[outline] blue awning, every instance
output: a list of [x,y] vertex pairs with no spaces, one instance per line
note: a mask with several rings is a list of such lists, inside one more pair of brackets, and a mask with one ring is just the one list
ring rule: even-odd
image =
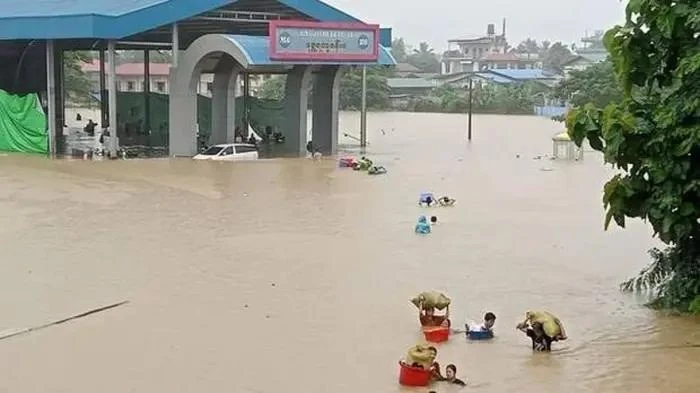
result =
[[238,46],[245,55],[249,65],[251,66],[297,65],[295,64],[308,65],[376,65],[391,66],[397,64],[389,49],[380,45],[378,60],[375,62],[338,62],[316,61],[277,61],[270,59],[269,55],[270,51],[269,37],[263,36],[229,35],[224,36],[235,45]]

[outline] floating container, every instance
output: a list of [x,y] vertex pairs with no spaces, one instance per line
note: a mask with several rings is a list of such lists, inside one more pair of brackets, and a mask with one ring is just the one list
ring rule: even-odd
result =
[[401,385],[408,386],[427,386],[430,382],[431,374],[430,370],[423,369],[422,367],[413,367],[409,366],[402,362],[399,362],[400,367],[399,382]]
[[450,327],[433,327],[429,328],[423,328],[424,335],[426,340],[430,342],[437,343],[443,342],[448,340],[450,331]]
[[492,331],[488,330],[486,331],[467,331],[466,334],[466,338],[469,340],[485,340],[492,339],[494,336]]

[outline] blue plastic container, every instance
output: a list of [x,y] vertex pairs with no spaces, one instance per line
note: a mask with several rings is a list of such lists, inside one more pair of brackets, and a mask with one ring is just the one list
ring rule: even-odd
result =
[[488,330],[486,331],[468,331],[465,333],[468,340],[488,340],[493,338],[494,336],[492,331]]

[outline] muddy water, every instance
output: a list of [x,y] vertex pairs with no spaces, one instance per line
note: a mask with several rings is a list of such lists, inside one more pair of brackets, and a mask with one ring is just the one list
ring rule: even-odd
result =
[[[464,116],[417,114],[370,114],[370,155],[389,170],[389,175],[375,177],[336,168],[335,161],[277,160],[233,164],[167,160],[102,162],[56,161],[11,155],[0,157],[0,305],[0,330],[37,325],[117,301],[131,300],[126,306],[74,322],[0,342],[0,392],[254,392],[399,392],[396,363],[421,336],[409,297],[426,288],[443,289],[452,296],[455,325],[492,311],[497,314],[497,339],[487,344],[466,343],[459,335],[440,347],[439,361],[456,364],[470,391],[491,392],[697,392],[700,380],[699,320],[659,316],[640,306],[637,299],[617,292],[617,283],[647,262],[645,250],[654,245],[647,227],[635,222],[625,230],[602,231],[601,186],[609,172],[592,153],[578,164],[532,159],[552,151],[550,138],[560,127],[549,120],[525,117],[478,116],[474,120],[474,141],[466,144]],[[513,327],[531,307],[553,310],[565,323],[571,340],[559,344],[551,355],[532,355],[529,341]],[[418,238],[412,231],[416,218],[427,211],[416,207],[416,196],[426,189],[458,198],[457,207],[431,210],[440,219],[432,235]],[[343,114],[341,131],[354,132],[357,115]],[[437,385],[437,392],[451,392],[453,387]]]

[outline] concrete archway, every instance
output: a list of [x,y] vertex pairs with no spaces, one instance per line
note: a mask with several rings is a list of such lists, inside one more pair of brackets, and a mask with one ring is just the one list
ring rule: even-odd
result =
[[172,68],[170,73],[169,138],[170,154],[178,156],[194,156],[197,152],[196,134],[197,108],[197,86],[200,82],[200,75],[211,58],[219,58],[218,63],[213,67],[214,75],[212,106],[212,131],[211,142],[220,143],[233,140],[235,91],[237,76],[240,71],[249,67],[250,59],[241,46],[224,35],[213,34],[203,36],[194,41],[187,49],[179,54],[179,63],[177,68]]

